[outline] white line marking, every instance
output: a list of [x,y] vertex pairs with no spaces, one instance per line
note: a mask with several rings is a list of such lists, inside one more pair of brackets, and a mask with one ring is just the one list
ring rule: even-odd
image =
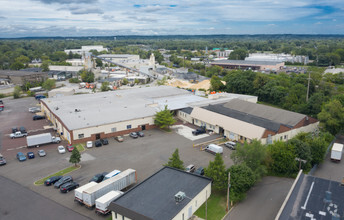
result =
[[306,208],[306,206],[308,202],[310,195],[314,185],[314,181],[313,181],[308,194],[305,202],[304,206],[303,206],[300,208],[305,210]]

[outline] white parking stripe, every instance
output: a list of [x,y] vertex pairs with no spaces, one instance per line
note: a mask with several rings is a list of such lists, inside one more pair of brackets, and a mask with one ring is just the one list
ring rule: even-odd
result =
[[305,202],[304,206],[303,206],[300,208],[305,210],[306,208],[306,206],[308,202],[310,195],[314,185],[314,181],[313,181],[308,194]]

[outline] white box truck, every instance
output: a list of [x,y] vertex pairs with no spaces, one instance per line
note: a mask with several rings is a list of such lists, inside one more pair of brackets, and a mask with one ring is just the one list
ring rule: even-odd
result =
[[74,202],[75,201],[76,201],[80,203],[83,203],[82,194],[83,196],[83,191],[97,185],[99,183],[97,183],[93,181],[91,182],[90,182],[84,185],[79,187],[74,190],[75,194]]
[[223,152],[223,148],[220,146],[213,144],[208,144],[210,145],[206,146],[205,151],[206,151],[213,154],[218,154],[216,153],[222,154]]
[[82,195],[83,203],[84,203],[86,207],[91,208],[95,205],[95,200],[99,198],[109,192],[113,190],[121,190],[135,183],[136,183],[137,179],[136,171],[132,169],[128,169],[124,171],[115,176],[104,181],[95,186],[83,191],[83,197]]
[[343,149],[343,144],[338,143],[334,143],[332,147],[331,154],[331,160],[336,161],[340,161],[342,157]]
[[111,191],[106,194],[95,200],[95,207],[96,207],[95,211],[96,213],[100,213],[105,215],[109,213],[110,211],[108,208],[109,204],[121,195],[124,193],[120,191]]
[[58,143],[62,140],[58,137],[55,137],[53,136],[49,133],[44,133],[42,134],[41,134],[29,136],[25,137],[27,138],[27,146],[28,148],[33,147],[39,147],[41,145],[51,143]]

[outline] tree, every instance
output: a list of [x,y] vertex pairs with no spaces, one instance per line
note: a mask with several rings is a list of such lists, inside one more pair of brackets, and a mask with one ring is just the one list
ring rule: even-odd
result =
[[335,135],[344,128],[344,108],[340,101],[336,99],[333,99],[326,104],[322,107],[322,111],[318,114],[318,118],[320,121],[320,126],[331,133],[333,135]]
[[106,81],[102,82],[101,88],[100,88],[102,92],[107,91],[111,88],[109,88],[110,83]]
[[216,154],[214,161],[210,161],[208,166],[205,170],[205,176],[210,177],[213,181],[213,188],[217,190],[225,190],[227,187],[227,182],[228,178],[224,163],[222,158],[221,154]]
[[248,58],[248,54],[247,50],[243,49],[237,49],[233,51],[230,54],[228,59],[233,60],[244,60],[247,56]]
[[42,87],[43,88],[46,90],[50,90],[56,87],[56,84],[54,79],[47,79],[47,80],[43,82]]
[[49,62],[47,61],[43,61],[41,65],[42,71],[44,72],[48,72],[50,70],[49,67]]
[[293,146],[295,150],[295,154],[297,158],[301,159],[306,161],[306,163],[300,162],[302,163],[298,165],[300,166],[301,164],[301,168],[306,171],[306,172],[310,170],[312,166],[311,167],[312,158],[311,149],[309,145],[308,145],[306,141],[302,141],[296,138],[294,138],[290,140],[286,143]]
[[256,179],[260,179],[266,172],[266,167],[264,163],[266,158],[266,150],[265,146],[260,143],[260,141],[254,140],[250,144],[246,142],[242,145],[238,145],[236,151],[231,154],[231,157],[236,165],[239,164],[245,164],[252,170],[256,177]]
[[13,70],[19,70],[24,68],[25,67],[23,63],[17,61],[15,62],[10,65],[10,69]]
[[125,85],[129,84],[128,83],[128,79],[124,78],[122,80],[122,84]]
[[102,67],[103,65],[103,63],[101,59],[97,58],[96,61],[96,66],[98,67]]
[[181,160],[179,156],[179,152],[178,148],[177,148],[172,155],[172,157],[170,157],[168,163],[163,165],[166,166],[167,166],[183,170],[185,170],[183,161]]
[[94,82],[94,73],[90,71],[82,70],[80,75],[83,82],[91,83]]
[[220,91],[224,89],[225,87],[225,86],[221,81],[219,77],[215,75],[214,74],[211,78],[210,85],[211,83],[211,87],[210,90],[213,91]]
[[256,178],[253,172],[249,167],[244,164],[237,164],[239,165],[234,165],[229,168],[228,171],[230,174],[231,180],[230,178],[231,184],[231,189],[230,187],[231,193],[231,201],[236,202],[243,200],[245,197],[245,193],[255,184]]
[[77,166],[77,162],[78,164],[81,160],[81,156],[80,153],[76,147],[74,147],[74,148],[70,157],[70,158],[69,162],[72,163],[76,164],[74,165]]
[[23,64],[27,64],[31,61],[30,60],[27,56],[22,55],[18,57],[14,60],[17,62],[19,62]]
[[135,84],[139,84],[140,83],[139,79],[135,79],[134,82]]
[[296,162],[295,160],[296,156],[295,152],[295,148],[291,145],[281,141],[279,141],[272,144],[268,145],[268,159],[269,171],[273,174],[290,176],[297,172],[298,168],[297,160]]
[[15,86],[13,94],[14,99],[20,98],[20,95],[21,91],[22,91],[20,86]]
[[173,113],[169,110],[168,109],[166,104],[164,110],[160,111],[155,114],[154,121],[155,125],[156,125],[161,128],[170,128],[168,127],[176,122],[176,121],[173,116]]

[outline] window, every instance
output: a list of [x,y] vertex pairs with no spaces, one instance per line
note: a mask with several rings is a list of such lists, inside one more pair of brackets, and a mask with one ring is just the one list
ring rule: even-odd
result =
[[117,213],[115,213],[115,219],[117,219]]
[[78,134],[78,137],[79,139],[84,138],[84,134]]
[[184,220],[184,212],[182,215],[182,220]]
[[125,220],[125,218],[126,217],[122,216],[122,220]]
[[280,139],[281,140],[284,138],[281,136]]
[[197,200],[195,200],[195,207],[197,207]]
[[131,125],[127,125],[127,129],[131,129]]
[[285,134],[284,139],[287,139],[287,135],[286,136]]
[[196,118],[195,122],[198,123],[198,120]]
[[112,128],[111,127],[111,132],[116,132],[117,131],[116,127]]

